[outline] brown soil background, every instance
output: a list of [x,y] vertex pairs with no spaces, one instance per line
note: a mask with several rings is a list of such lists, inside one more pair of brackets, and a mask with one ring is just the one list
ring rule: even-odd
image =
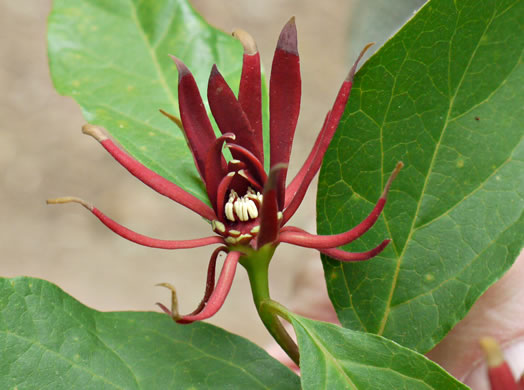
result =
[[[181,251],[164,251],[142,247],[126,241],[110,232],[89,213],[78,205],[46,206],[45,199],[65,195],[79,196],[95,204],[119,222],[137,231],[154,237],[175,239],[200,237],[209,233],[208,225],[195,215],[152,191],[134,178],[110,158],[96,142],[79,132],[84,122],[79,108],[71,98],[59,96],[52,86],[47,63],[46,46],[46,19],[51,7],[51,0],[30,1],[0,0],[0,85],[2,90],[0,113],[0,275],[7,277],[26,275],[46,279],[58,285],[84,304],[102,311],[156,311],[155,301],[169,302],[169,292],[154,285],[160,282],[169,282],[177,286],[182,312],[191,311],[201,298],[204,289],[206,269],[211,250],[207,248]],[[192,3],[210,23],[228,32],[238,27],[249,30],[257,41],[266,71],[270,69],[272,55],[280,29],[292,14],[297,18],[303,85],[302,109],[292,155],[291,176],[297,171],[312,145],[322,121],[356,53],[366,42],[390,35],[398,21],[391,22],[391,14],[385,11],[382,15],[389,23],[364,24],[364,11],[356,1],[270,0],[260,1],[230,0],[217,2],[198,0]],[[282,245],[277,251],[271,267],[271,286],[273,298],[292,307],[299,296],[309,301],[324,296],[326,287],[304,286],[306,269],[321,269],[317,252]],[[223,308],[210,322],[262,344],[270,340],[254,309],[245,270],[239,268],[231,293]],[[291,224],[315,231],[315,201],[316,185],[316,181]],[[369,3],[379,6],[384,2],[376,0]]]

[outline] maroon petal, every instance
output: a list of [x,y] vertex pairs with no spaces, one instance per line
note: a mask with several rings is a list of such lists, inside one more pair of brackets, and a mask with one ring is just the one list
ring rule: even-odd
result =
[[201,312],[205,307],[211,295],[214,290],[215,284],[215,274],[216,264],[218,256],[222,251],[227,252],[227,247],[223,246],[222,247],[216,248],[212,254],[210,260],[208,267],[208,271],[207,276],[205,293],[203,298],[200,303],[194,311],[189,314],[190,316],[195,315]]
[[343,250],[335,248],[321,249],[320,252],[329,256],[337,260],[344,262],[354,262],[367,260],[372,258],[381,253],[390,242],[390,239],[386,239],[378,246],[369,251],[365,252],[347,252]]
[[190,209],[208,220],[216,219],[215,213],[210,207],[200,200],[146,167],[130,156],[117,146],[111,139],[106,136],[102,128],[89,124],[85,124],[82,129],[83,132],[93,137],[102,144],[102,145],[111,155],[117,161],[134,176],[159,193]]
[[81,199],[73,197],[52,199],[47,201],[48,204],[58,204],[74,202],[82,205],[89,210],[105,225],[115,233],[128,240],[144,246],[162,249],[186,249],[215,244],[224,244],[223,238],[216,236],[205,237],[200,239],[182,240],[164,240],[152,238],[135,232],[121,225],[104,214],[99,210]]
[[[280,163],[288,164],[291,151],[292,143],[300,109],[301,83],[299,60],[297,48],[297,33],[294,18],[291,18],[289,22],[285,25],[280,35],[273,60],[270,79],[270,167]],[[277,198],[279,210],[283,210],[285,198],[285,185],[287,168],[279,170],[276,186]]]
[[301,186],[308,172],[312,169],[312,165],[319,149],[321,147],[326,127],[326,124],[331,111],[327,112],[323,125],[316,139],[311,151],[303,165],[299,171],[290,184],[286,187],[285,198],[285,202],[284,209],[288,208],[289,205],[295,196],[295,195]]
[[382,194],[374,208],[371,212],[360,224],[348,231],[340,234],[326,236],[316,235],[298,231],[296,228],[292,229],[283,229],[279,238],[279,242],[284,242],[300,246],[319,249],[326,249],[341,246],[349,243],[360,237],[374,225],[383,209],[386,203],[387,198],[387,194],[393,181],[404,164],[399,162],[388,180]]
[[177,320],[178,323],[187,324],[196,321],[207,319],[214,315],[222,306],[230,290],[232,284],[239,259],[242,254],[236,251],[233,251],[228,254],[226,258],[218,281],[216,287],[213,291],[204,309],[196,315],[186,315]]
[[[208,99],[211,110],[219,128],[223,134],[227,132],[231,132],[235,134],[237,143],[250,151],[256,156],[260,156],[261,152],[256,142],[255,134],[246,115],[231,89],[217,69],[216,65],[214,65],[209,79],[208,90]],[[237,158],[234,153],[232,157]]]
[[226,140],[234,140],[236,136],[232,133],[226,133],[216,140],[208,152],[205,163],[205,173],[206,179],[205,183],[208,196],[212,205],[213,205],[215,212],[218,216],[217,199],[217,190],[220,182],[227,173],[227,166],[222,153],[222,147]]
[[283,225],[291,218],[298,208],[302,201],[312,180],[320,168],[323,158],[336,131],[350,95],[355,71],[358,63],[365,53],[373,44],[370,43],[362,50],[343,83],[338,93],[333,106],[327,116],[321,131],[317,139],[314,147],[304,165],[286,191],[286,207],[283,213]]
[[280,224],[278,217],[278,208],[276,192],[276,181],[280,170],[285,169],[284,164],[279,164],[273,167],[272,167],[264,188],[262,205],[260,212],[260,230],[257,239],[257,248],[260,248],[266,244],[277,241]]
[[261,81],[260,58],[256,45],[252,37],[246,32],[242,30],[237,30],[233,32],[233,36],[241,42],[244,48],[243,63],[242,71],[239,88],[238,100],[251,125],[254,132],[255,143],[259,146],[258,151],[261,153],[256,155],[263,165],[264,160],[263,149],[262,115],[261,100]]
[[178,96],[180,113],[184,131],[188,143],[194,157],[196,166],[203,180],[205,181],[205,160],[209,149],[213,144],[216,138],[212,126],[210,122],[195,80],[192,74],[182,61],[175,57],[171,56],[177,66],[179,78],[178,85]]

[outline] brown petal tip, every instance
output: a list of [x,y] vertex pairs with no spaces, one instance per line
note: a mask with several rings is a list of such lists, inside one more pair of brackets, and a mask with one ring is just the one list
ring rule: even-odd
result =
[[404,163],[402,161],[398,161],[396,165],[394,170],[391,174],[384,188],[381,198],[386,198],[390,188],[393,182],[402,168],[404,167]]
[[174,123],[182,130],[183,130],[183,125],[180,118],[177,117],[161,109],[159,109],[160,113],[167,117],[168,118]]
[[346,81],[348,81],[352,82],[359,62],[362,58],[369,48],[375,44],[375,42],[370,42],[362,49],[357,59],[351,69],[347,77],[346,76]]
[[101,127],[94,125],[90,124],[86,124],[82,126],[82,133],[91,136],[97,140],[98,142],[102,142],[108,139],[109,138],[106,134],[105,130]]
[[253,38],[249,33],[244,30],[240,29],[237,29],[232,32],[232,36],[239,40],[242,45],[244,49],[244,53],[248,55],[255,55],[258,51],[256,44]]
[[174,61],[178,71],[179,79],[179,80],[183,77],[188,74],[190,74],[190,72],[186,65],[178,58],[172,55],[169,55],[173,61]]
[[298,56],[297,41],[297,33],[295,21],[295,17],[293,15],[281,31],[277,45],[277,49],[279,49]]
[[210,77],[211,78],[215,76],[221,76],[221,74],[216,64],[213,64],[211,72]]
[[480,345],[484,352],[486,359],[488,367],[497,367],[504,363],[504,357],[502,352],[498,343],[494,338],[490,337],[484,337],[479,340]]
[[273,190],[277,187],[277,179],[279,171],[283,170],[288,168],[288,164],[282,163],[278,163],[271,167],[271,168],[266,182],[264,188],[264,192],[267,192]]
[[48,204],[57,204],[74,203],[78,203],[80,204],[89,210],[93,210],[93,206],[88,203],[82,199],[77,197],[60,197],[62,198],[47,199],[46,202]]

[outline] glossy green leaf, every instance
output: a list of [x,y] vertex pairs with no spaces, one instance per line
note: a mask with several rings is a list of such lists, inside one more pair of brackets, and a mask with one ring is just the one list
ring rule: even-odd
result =
[[[242,61],[242,47],[233,37],[208,25],[191,7],[186,0],[164,0],[152,1],[124,0],[86,0],[80,1],[54,0],[51,14],[49,18],[48,49],[50,68],[54,84],[59,93],[73,97],[81,107],[86,121],[105,127],[116,140],[132,155],[149,168],[208,203],[207,198],[182,132],[168,119],[159,113],[159,108],[178,116],[177,83],[177,73],[175,65],[167,54],[172,54],[182,59],[193,73],[206,104],[207,82],[212,65],[216,64],[233,89],[238,90]],[[268,94],[264,88],[264,100]],[[268,123],[265,112],[264,123]]]
[[119,312],[98,312],[83,305],[49,282],[32,278],[22,277],[11,279],[0,278],[0,389],[123,389],[127,390],[138,389],[299,389],[299,378],[251,342],[208,324],[177,325],[167,316],[159,313]]
[[467,389],[467,386],[460,383],[440,367],[423,356],[396,343],[382,337],[350,330],[331,324],[315,321],[294,315],[290,316],[297,336],[300,353],[302,386],[304,390],[336,389],[363,390],[387,390],[394,389],[427,390],[433,389],[440,390]]
[[403,161],[405,166],[392,188],[386,209],[373,230],[345,249],[352,250],[368,249],[387,237],[393,238],[393,243],[378,258],[359,264],[344,264],[325,259],[324,264],[330,297],[344,326],[381,335],[421,352],[429,351],[464,316],[481,294],[511,266],[524,243],[524,126],[524,68],[522,64],[524,2],[516,0],[431,0],[390,40],[366,63],[356,77],[349,106],[325,159],[319,182],[318,207],[318,232],[325,234],[341,232],[360,222],[373,207],[397,161]]

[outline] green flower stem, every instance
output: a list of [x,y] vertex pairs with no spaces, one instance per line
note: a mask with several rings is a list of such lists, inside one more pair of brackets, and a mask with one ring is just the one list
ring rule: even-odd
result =
[[246,255],[241,258],[240,262],[247,271],[249,278],[254,301],[258,313],[262,321],[269,332],[275,340],[295,363],[299,365],[299,353],[297,345],[285,329],[277,315],[285,317],[286,310],[279,304],[271,300],[269,292],[268,276],[269,264],[276,248],[269,244],[256,251],[250,250],[249,251],[243,250]]

